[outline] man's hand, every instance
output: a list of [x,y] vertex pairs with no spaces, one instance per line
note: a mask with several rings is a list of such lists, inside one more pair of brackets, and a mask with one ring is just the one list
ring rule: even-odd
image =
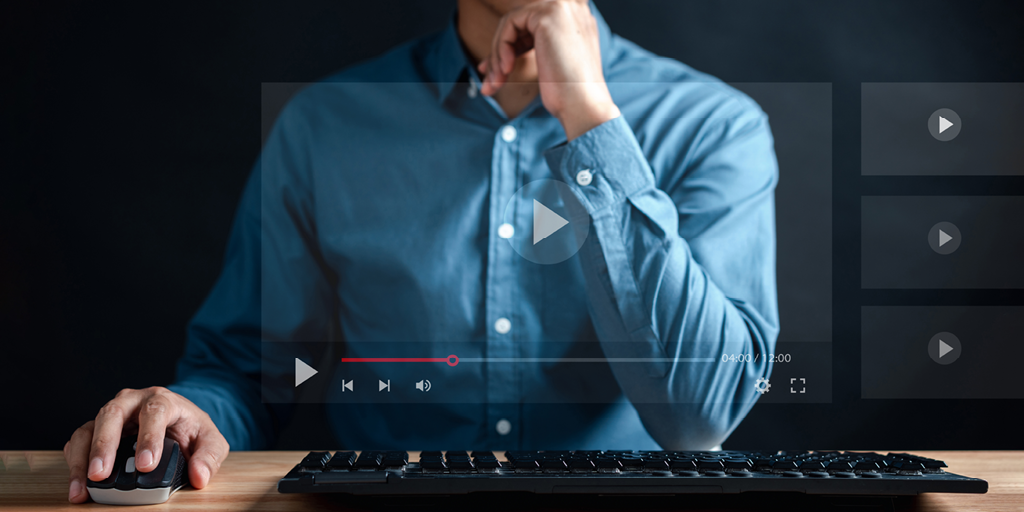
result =
[[101,481],[110,475],[118,445],[123,435],[138,433],[135,458],[137,471],[150,472],[159,464],[165,436],[177,441],[188,462],[188,478],[192,486],[198,489],[205,487],[228,455],[229,445],[206,413],[184,397],[162,387],[152,387],[143,390],[125,389],[103,407],[95,419],[76,430],[64,448],[64,454],[70,468],[69,500],[75,504],[87,501],[86,479]]
[[499,23],[492,47],[491,55],[480,63],[478,69],[485,77],[480,91],[486,95],[492,95],[505,84],[515,65],[516,59],[531,51],[535,52],[540,93],[545,108],[562,123],[568,139],[572,140],[593,128],[621,114],[612,99],[603,76],[597,23],[584,0],[546,0],[528,5],[507,13]]

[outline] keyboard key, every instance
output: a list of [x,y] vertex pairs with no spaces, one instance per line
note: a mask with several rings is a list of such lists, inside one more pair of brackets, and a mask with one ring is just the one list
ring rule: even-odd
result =
[[824,470],[825,466],[821,461],[817,460],[810,460],[812,461],[807,461],[800,464],[799,469],[806,471],[820,471]]
[[519,451],[505,451],[505,457],[507,461],[513,461],[519,458],[533,457],[533,452]]
[[485,458],[482,457],[475,459],[474,464],[478,470],[482,471],[485,470],[492,470],[497,469],[502,467],[501,462],[492,457],[490,458]]
[[432,457],[425,459],[421,458],[419,464],[422,469],[427,472],[432,472],[430,471],[438,472],[442,471],[447,470],[448,466],[440,457]]
[[427,458],[431,458],[435,457],[438,458],[442,457],[442,452],[440,451],[424,451],[420,452],[420,459]]
[[337,451],[326,465],[328,469],[350,469],[353,467],[356,460],[356,453],[353,451]]
[[753,464],[750,459],[742,458],[734,458],[730,459],[725,459],[724,464],[726,469],[742,469],[746,470],[753,469]]
[[668,460],[662,459],[649,459],[644,461],[643,466],[644,471],[661,471],[670,469],[670,464]]
[[846,460],[834,460],[827,463],[826,468],[830,471],[849,471],[854,468],[855,464],[854,462]]
[[705,458],[697,461],[697,466],[699,469],[710,470],[722,470],[724,467],[722,460]]
[[550,460],[545,460],[541,461],[541,469],[545,471],[564,471],[569,468],[564,460],[558,459],[552,459]]
[[381,466],[382,458],[382,453],[377,451],[363,451],[360,455],[355,464],[356,469],[377,469]]
[[304,468],[311,469],[322,469],[331,458],[330,452],[324,451],[319,452],[311,452],[301,461],[299,465]]
[[901,472],[907,471],[908,472],[917,472],[921,471],[926,468],[923,463],[915,461],[901,461],[893,464],[893,468]]

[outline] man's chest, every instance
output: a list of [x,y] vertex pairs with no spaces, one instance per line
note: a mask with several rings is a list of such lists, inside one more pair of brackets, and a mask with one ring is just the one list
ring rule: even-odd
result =
[[[514,193],[529,182],[552,177],[542,153],[557,143],[560,133],[550,119],[525,118],[494,128],[450,120],[435,126],[417,125],[362,134],[357,140],[338,139],[324,146],[314,159],[316,243],[326,265],[337,277],[343,325],[348,335],[363,339],[385,339],[416,331],[416,336],[435,337],[438,333],[470,339],[486,338],[492,317],[519,318],[516,327],[524,336],[568,338],[587,320],[581,272],[575,258],[556,265],[541,265],[522,259],[502,236],[505,209],[532,209],[532,204],[509,205],[525,199]],[[386,133],[399,136],[380,144]],[[528,231],[527,225],[514,228]]]

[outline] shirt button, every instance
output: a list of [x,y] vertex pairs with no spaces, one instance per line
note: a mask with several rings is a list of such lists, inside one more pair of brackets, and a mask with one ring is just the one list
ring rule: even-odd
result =
[[501,136],[504,141],[510,143],[514,141],[517,137],[517,131],[515,127],[510,125],[505,125],[501,130]]
[[476,97],[478,93],[478,89],[479,85],[475,78],[470,78],[470,82],[467,91],[468,97],[472,99]]
[[592,182],[593,176],[590,170],[585,169],[578,172],[576,176],[576,180],[579,185],[583,186],[587,186]]
[[505,334],[509,332],[511,328],[511,322],[506,318],[502,317],[497,320],[494,325],[495,330],[500,334]]
[[496,429],[497,433],[503,436],[509,434],[512,427],[510,422],[506,419],[500,419],[496,424]]
[[498,229],[498,236],[504,239],[510,239],[514,234],[514,227],[507,223],[503,223],[505,224],[500,225]]

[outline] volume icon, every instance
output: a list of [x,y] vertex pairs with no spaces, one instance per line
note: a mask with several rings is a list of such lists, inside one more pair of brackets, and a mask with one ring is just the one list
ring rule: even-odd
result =
[[425,392],[429,391],[431,388],[431,384],[429,380],[420,380],[415,385],[416,389]]

